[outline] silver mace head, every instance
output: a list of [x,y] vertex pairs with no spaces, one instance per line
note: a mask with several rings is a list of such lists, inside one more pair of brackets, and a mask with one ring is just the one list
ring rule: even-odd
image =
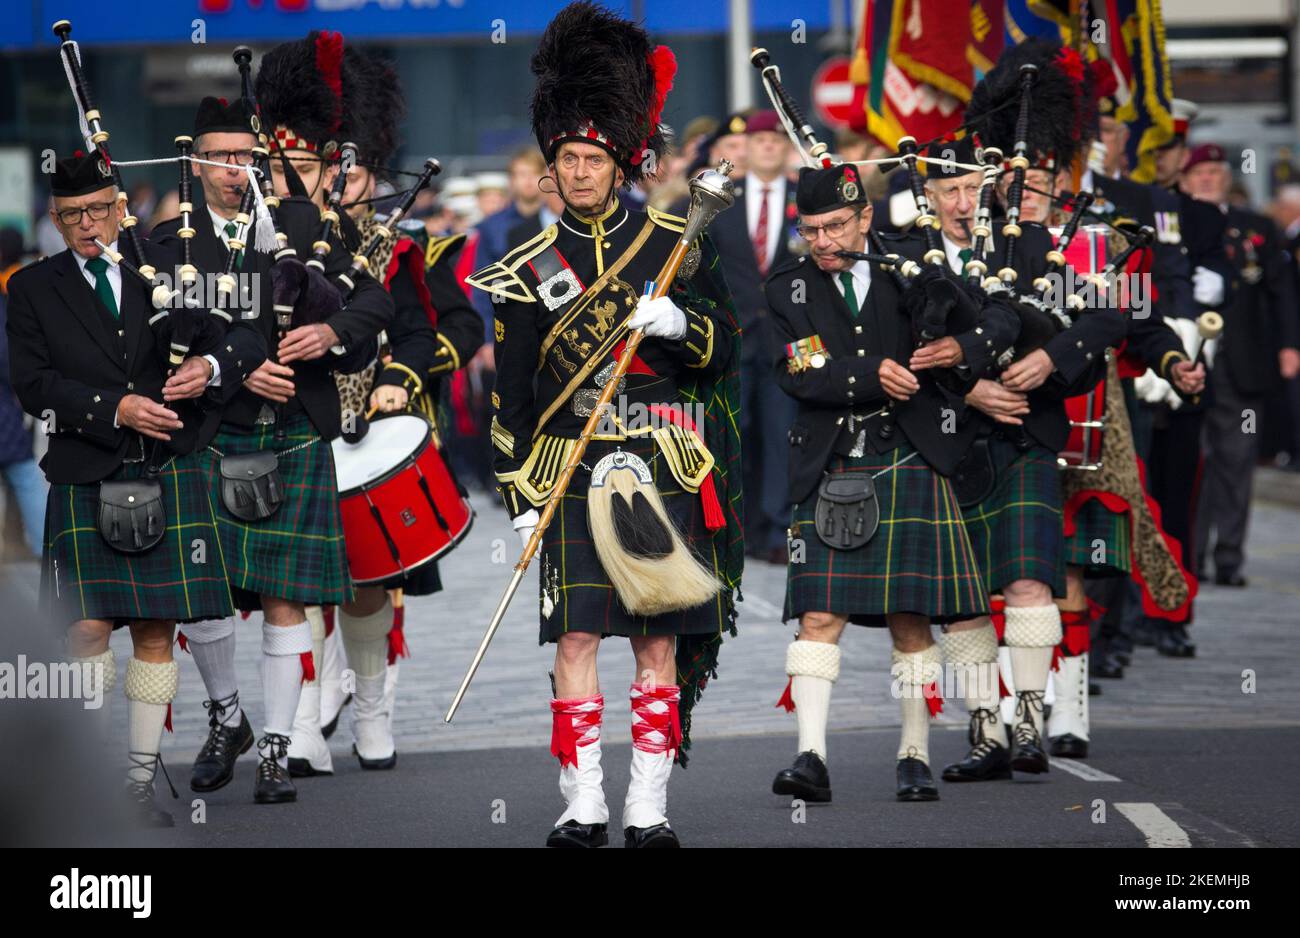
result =
[[706,168],[689,181],[690,201],[682,241],[686,243],[693,242],[720,212],[732,206],[735,202],[734,185],[728,174],[732,169],[732,164],[724,158],[716,169]]

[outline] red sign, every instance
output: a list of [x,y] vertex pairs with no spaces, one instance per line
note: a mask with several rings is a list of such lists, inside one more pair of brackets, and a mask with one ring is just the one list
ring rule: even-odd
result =
[[827,127],[836,130],[848,128],[854,110],[855,88],[850,79],[850,59],[844,55],[827,59],[818,69],[813,78],[811,95],[816,116]]

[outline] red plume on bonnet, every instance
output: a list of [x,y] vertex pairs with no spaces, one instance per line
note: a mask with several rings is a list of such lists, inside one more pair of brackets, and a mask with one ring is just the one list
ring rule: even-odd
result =
[[649,122],[651,133],[660,122],[667,96],[672,87],[677,68],[677,64],[674,53],[666,45],[657,45],[648,59],[654,79],[655,93],[653,108],[649,115]]
[[1114,95],[1118,90],[1118,80],[1113,66],[1108,59],[1099,58],[1089,63],[1095,97],[1104,98]]
[[631,156],[631,162],[635,165],[639,165],[650,136],[657,131],[668,94],[671,89],[677,69],[676,57],[670,48],[664,45],[657,45],[647,58],[654,84],[654,97],[650,111],[647,116],[647,135],[640,146]]
[[322,30],[315,39],[316,67],[325,83],[331,90],[337,103],[331,129],[336,132],[342,124],[342,82],[341,73],[344,45],[342,33]]

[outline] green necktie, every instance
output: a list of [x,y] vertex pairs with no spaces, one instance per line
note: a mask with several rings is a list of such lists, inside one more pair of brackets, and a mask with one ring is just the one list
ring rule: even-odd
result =
[[[233,238],[238,230],[237,224],[232,221],[228,221],[223,228],[227,239]],[[236,252],[235,259],[235,267],[239,269],[242,265],[243,251],[242,249]]]
[[963,248],[959,250],[958,254],[962,269],[963,273],[966,265],[968,263],[973,255],[972,249],[968,248]]
[[108,262],[103,256],[97,256],[87,260],[85,267],[93,273],[95,281],[95,292],[103,303],[115,318],[120,318],[120,314],[111,284],[106,273]]
[[860,310],[858,301],[854,290],[852,274],[848,271],[840,272],[840,279],[843,287],[845,300],[854,318],[858,316]]

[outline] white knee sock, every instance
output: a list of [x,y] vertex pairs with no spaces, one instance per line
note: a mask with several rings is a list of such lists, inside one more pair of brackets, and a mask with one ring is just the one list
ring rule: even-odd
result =
[[[267,623],[263,624],[262,665],[265,706],[264,732],[290,737],[295,713],[297,708],[303,674],[301,654],[311,652],[311,625],[305,620],[290,626],[274,626]],[[287,768],[287,755],[280,761]]]
[[178,667],[175,661],[160,663],[145,662],[133,657],[127,663],[124,690],[128,703],[129,755],[133,765],[128,771],[128,778],[142,782],[152,781],[155,770],[154,763],[158,755],[160,743],[170,703],[174,700],[178,685]]
[[325,624],[322,609],[318,606],[306,606],[304,612],[311,629],[312,649],[315,677],[312,681],[303,682],[308,685],[315,685],[319,683],[324,656]]
[[[998,712],[1000,693],[998,671],[998,642],[994,626],[990,623],[975,629],[942,633],[938,639],[947,667],[955,672],[967,707],[972,714],[978,710],[987,710],[994,714]],[[1000,718],[985,718],[983,722],[985,735],[995,740],[1001,746],[1007,746],[1005,729]]]
[[[1009,650],[1016,694],[1027,691],[1041,694],[1045,691],[1052,658],[1052,650],[1062,640],[1063,634],[1059,608],[1054,604],[1044,606],[1030,607],[1007,606],[1006,611],[1006,626],[1004,638]],[[1042,709],[1031,707],[1037,732],[1042,733]]]
[[[238,687],[234,664],[236,642],[234,617],[228,617],[224,619],[186,624],[182,630],[186,637],[189,651],[200,673],[209,699],[215,701],[224,701],[237,693]],[[221,723],[227,725],[239,725],[239,707],[231,706],[218,716]]]
[[799,734],[798,752],[814,751],[823,759],[827,759],[826,731],[831,693],[840,672],[841,653],[837,644],[797,640],[788,645],[786,670],[791,679],[791,696],[794,702]]
[[904,653],[895,648],[892,652],[891,674],[898,685],[902,717],[902,730],[897,759],[912,757],[928,764],[929,710],[924,694],[924,686],[940,679],[942,656],[938,645],[932,645],[920,653]]
[[386,599],[384,605],[374,613],[364,616],[352,616],[340,609],[338,613],[338,624],[350,666],[358,677],[370,678],[383,675],[387,667],[388,633],[393,623],[393,607],[390,599]]
[[88,711],[92,716],[91,726],[105,740],[111,731],[111,692],[117,684],[117,675],[114,651],[110,648],[100,654],[84,657],[69,656],[69,661],[80,666],[83,703],[97,698],[101,702],[99,707]]

